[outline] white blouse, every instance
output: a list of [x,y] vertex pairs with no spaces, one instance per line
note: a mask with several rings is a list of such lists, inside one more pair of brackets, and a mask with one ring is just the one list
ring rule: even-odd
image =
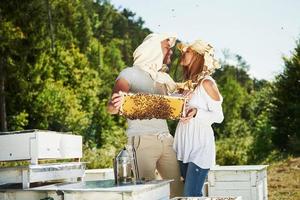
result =
[[[187,106],[197,108],[197,113],[195,117],[191,119],[186,123],[179,122],[176,129],[174,142],[173,147],[177,154],[177,159],[185,163],[192,162],[203,169],[207,169],[212,167],[215,163],[215,159],[216,155],[215,150],[215,143],[214,134],[213,130],[211,126],[214,123],[221,123],[224,118],[221,103],[222,105],[223,97],[218,101],[212,99],[207,93],[201,84],[197,86]],[[212,80],[216,84],[213,78],[208,76],[203,79],[207,79]]]

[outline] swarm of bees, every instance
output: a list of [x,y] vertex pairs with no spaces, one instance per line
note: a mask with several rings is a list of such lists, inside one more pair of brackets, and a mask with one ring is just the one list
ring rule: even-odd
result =
[[182,116],[182,112],[184,111],[185,102],[185,98],[179,97],[174,97],[161,95],[147,94],[140,93],[134,94],[122,93],[123,97],[123,102],[120,110],[120,114],[131,120],[138,119],[154,119],[152,118],[161,119],[178,119]]

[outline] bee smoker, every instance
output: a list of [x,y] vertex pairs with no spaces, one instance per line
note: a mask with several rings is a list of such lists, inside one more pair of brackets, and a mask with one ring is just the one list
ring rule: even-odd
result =
[[130,145],[127,145],[127,149],[125,146],[119,153],[115,158],[114,161],[114,168],[115,184],[118,185],[136,184],[139,180],[139,176],[137,162],[135,149]]

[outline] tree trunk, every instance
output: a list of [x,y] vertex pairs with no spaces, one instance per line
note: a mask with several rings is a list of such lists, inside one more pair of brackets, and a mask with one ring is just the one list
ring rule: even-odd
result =
[[101,39],[103,35],[102,34],[102,30],[100,30],[97,36],[98,36],[98,69],[100,73],[101,66],[102,62],[101,64]]
[[3,131],[7,131],[6,111],[5,96],[5,75],[4,66],[4,62],[3,58],[1,58],[0,65],[0,131],[5,132]]
[[49,0],[46,0],[47,5],[48,17],[50,31],[51,41],[51,49],[53,52],[54,48],[54,32],[53,28],[52,19],[51,6]]

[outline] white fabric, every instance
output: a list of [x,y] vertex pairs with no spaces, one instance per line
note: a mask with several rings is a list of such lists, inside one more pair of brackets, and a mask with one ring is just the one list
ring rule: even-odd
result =
[[159,72],[163,65],[163,59],[164,59],[162,50],[161,46],[161,42],[167,39],[169,39],[170,47],[174,47],[177,37],[177,36],[173,34],[160,34],[152,33],[147,36],[144,40],[142,44],[137,47],[133,54],[134,62],[134,67],[137,67],[149,73],[153,80],[163,84],[166,84],[168,88],[172,89],[177,86],[176,85],[172,78],[166,73],[164,72]]
[[[188,102],[188,106],[192,107],[196,107],[198,111],[195,117],[185,124],[181,122],[179,122],[176,129],[175,138],[173,146],[174,149],[177,153],[177,159],[184,163],[193,162],[198,166],[204,169],[208,169],[215,165],[215,143],[214,134],[213,130],[211,126],[214,123],[221,123],[224,119],[221,103],[222,105],[223,98],[219,101],[213,100],[206,92],[201,83],[200,86],[197,86],[190,101]],[[208,76],[203,79],[207,79],[211,80],[215,83],[213,78]]]

